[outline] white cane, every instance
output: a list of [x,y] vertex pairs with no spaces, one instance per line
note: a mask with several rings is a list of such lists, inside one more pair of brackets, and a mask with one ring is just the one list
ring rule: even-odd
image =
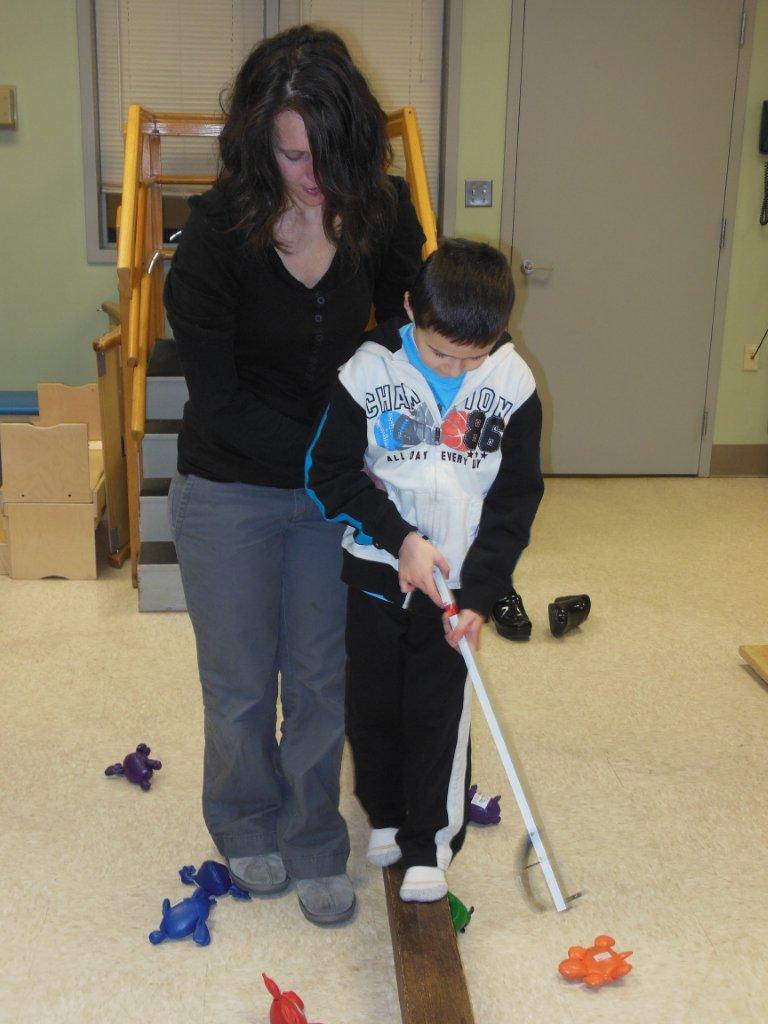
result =
[[[566,911],[568,903],[581,894],[565,898],[563,894],[516,769],[511,757],[476,664],[472,651],[466,638],[462,637],[459,642],[459,649],[463,657],[477,697],[483,710],[492,736],[516,800],[532,845],[537,855],[555,907],[557,911]],[[441,598],[448,613],[451,626],[455,628],[458,621],[458,608],[439,568],[434,566],[434,576]]]

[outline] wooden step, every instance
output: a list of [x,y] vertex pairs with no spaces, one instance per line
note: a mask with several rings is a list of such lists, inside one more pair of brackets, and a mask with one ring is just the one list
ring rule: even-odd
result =
[[172,540],[168,515],[168,494],[170,483],[170,478],[150,478],[143,481],[140,497],[140,533],[142,544],[146,542],[167,542]]
[[146,409],[147,417],[151,419],[181,419],[185,403],[188,401],[188,391],[186,383],[183,377],[159,377],[146,379]]
[[175,340],[171,338],[164,338],[156,340],[147,368],[147,377],[184,377],[177,351]]
[[143,542],[138,564],[139,598],[139,612],[186,611],[186,605],[175,548],[171,541],[164,542]]
[[156,343],[147,370],[146,393],[146,415],[148,419],[181,419],[185,402],[188,400],[188,391],[176,350],[175,340],[171,339],[159,339]]
[[165,478],[172,477],[176,471],[177,459],[177,441],[180,424],[180,419],[147,419],[145,425],[145,433],[142,446],[143,458],[143,474],[145,478]]
[[739,646],[739,652],[755,672],[768,684],[768,644],[752,644]]
[[171,477],[163,477],[161,478],[145,478],[142,483],[141,496],[154,497],[163,497],[167,498],[171,481]]

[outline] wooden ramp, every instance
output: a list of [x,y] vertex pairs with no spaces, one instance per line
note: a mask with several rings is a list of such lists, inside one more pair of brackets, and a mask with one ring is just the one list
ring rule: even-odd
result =
[[447,900],[443,899],[434,903],[404,903],[398,895],[405,870],[396,866],[383,869],[386,897],[395,967],[403,1024],[474,1024],[474,1018]]
[[754,645],[744,645],[739,647],[739,652],[744,659],[765,682],[768,683],[768,644]]

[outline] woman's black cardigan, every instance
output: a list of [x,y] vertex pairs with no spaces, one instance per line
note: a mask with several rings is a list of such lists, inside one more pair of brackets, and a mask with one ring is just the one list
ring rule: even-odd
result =
[[313,424],[321,412],[338,369],[358,347],[373,305],[379,322],[398,315],[405,319],[402,294],[411,286],[420,265],[424,237],[403,178],[392,177],[397,195],[397,218],[388,244],[354,269],[349,260],[337,252],[328,271],[312,289],[305,286],[288,272],[273,247],[256,254],[245,248],[241,234],[230,229],[235,220],[222,192],[216,187],[190,201],[191,211],[166,281],[165,303],[189,392],[179,437],[178,470],[215,480],[288,488],[303,487],[304,459]]

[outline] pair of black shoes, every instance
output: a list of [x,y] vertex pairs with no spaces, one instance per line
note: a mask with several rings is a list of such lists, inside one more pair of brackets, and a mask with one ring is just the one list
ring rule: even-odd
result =
[[[492,618],[500,636],[509,640],[524,641],[531,637],[532,623],[525,611],[521,597],[513,588],[506,595],[495,604],[492,610]],[[571,595],[557,598],[548,607],[550,629],[554,637],[559,637],[585,620],[589,614],[591,603],[588,595]]]

